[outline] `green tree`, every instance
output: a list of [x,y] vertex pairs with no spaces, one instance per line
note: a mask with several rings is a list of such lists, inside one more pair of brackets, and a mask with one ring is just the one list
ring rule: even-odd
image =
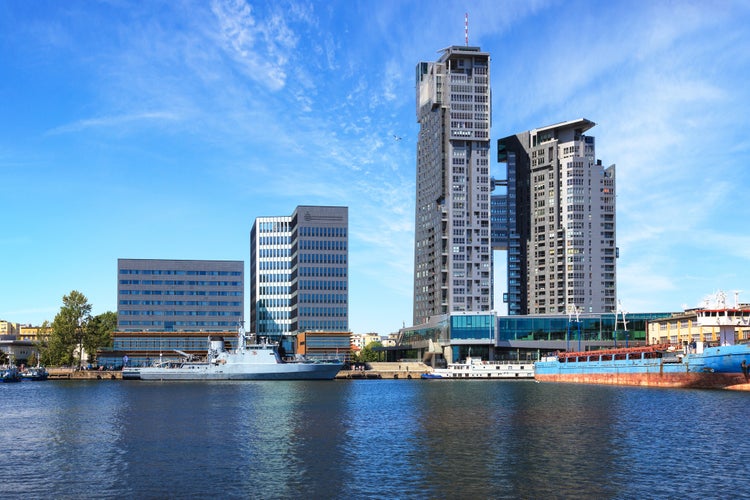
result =
[[117,323],[117,313],[109,311],[93,317],[92,317],[87,326],[83,342],[83,347],[88,354],[91,361],[95,361],[97,348],[112,347],[112,332],[116,331]]
[[72,364],[75,360],[81,366],[84,340],[88,325],[91,320],[90,314],[92,307],[85,296],[74,289],[70,294],[63,297],[63,305],[53,321],[52,330],[49,341],[49,353],[52,364]]
[[42,365],[52,364],[50,359],[49,352],[51,326],[48,320],[45,320],[39,328],[37,334],[36,347],[39,353],[39,360]]
[[376,352],[373,348],[382,347],[382,343],[377,341],[368,344],[362,348],[357,357],[358,362],[367,362],[380,361],[381,357],[382,357],[381,352]]

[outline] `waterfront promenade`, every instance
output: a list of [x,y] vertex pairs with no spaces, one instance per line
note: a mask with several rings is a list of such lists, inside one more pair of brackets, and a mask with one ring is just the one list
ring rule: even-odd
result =
[[119,370],[80,370],[76,368],[67,368],[60,367],[56,368],[47,368],[49,375],[49,379],[57,380],[64,379],[69,379],[90,380],[94,379],[99,380],[112,379],[110,380],[122,379],[122,372]]

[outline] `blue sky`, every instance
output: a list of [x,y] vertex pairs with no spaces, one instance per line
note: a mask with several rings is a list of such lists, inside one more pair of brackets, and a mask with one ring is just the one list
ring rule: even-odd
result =
[[[3,201],[0,213],[0,320],[37,324],[54,318],[64,295],[75,289],[87,295],[95,314],[116,309],[117,258],[249,259],[249,231],[256,216],[289,215],[297,205],[348,205],[350,230],[350,329],[385,334],[411,323],[416,135],[414,70],[417,62],[437,60],[440,48],[464,44],[464,13],[469,13],[469,42],[492,54],[492,160],[498,138],[581,116],[596,122],[597,155],[605,165],[617,164],[618,297],[628,312],[677,311],[720,289],[750,302],[750,188],[750,3],[722,1],[451,1],[337,0],[316,2],[176,1],[0,1],[0,185]],[[504,292],[504,271],[498,270],[497,294]],[[492,163],[493,176],[504,178],[504,170]]]

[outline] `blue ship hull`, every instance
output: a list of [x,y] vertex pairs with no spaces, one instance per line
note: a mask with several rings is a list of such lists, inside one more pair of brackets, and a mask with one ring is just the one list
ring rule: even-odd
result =
[[681,355],[644,349],[625,349],[598,352],[572,353],[535,363],[535,379],[545,382],[560,382],[667,387],[684,387],[721,388],[733,385],[749,383],[742,369],[742,361],[750,366],[750,345],[745,344],[734,345],[706,348],[703,353]]

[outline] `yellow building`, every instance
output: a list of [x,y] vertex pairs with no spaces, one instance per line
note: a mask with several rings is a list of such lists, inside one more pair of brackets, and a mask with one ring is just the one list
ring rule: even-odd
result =
[[51,334],[51,330],[49,327],[45,333],[41,327],[37,326],[25,325],[21,325],[18,330],[17,337],[20,340],[26,340],[34,342],[38,342],[40,339],[40,330],[42,336]]
[[0,320],[0,336],[15,336],[18,332],[19,324],[10,322],[4,320]]
[[694,342],[702,342],[706,345],[714,345],[722,343],[742,343],[750,341],[750,306],[742,305],[735,308],[692,309],[666,318],[652,320],[648,322],[647,339],[649,344],[685,345]]

